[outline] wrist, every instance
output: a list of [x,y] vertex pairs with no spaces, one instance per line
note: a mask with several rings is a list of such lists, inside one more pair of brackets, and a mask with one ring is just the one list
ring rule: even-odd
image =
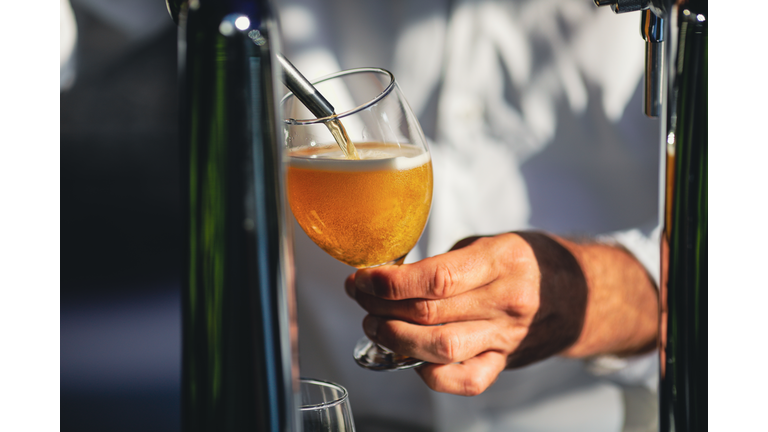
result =
[[650,352],[655,348],[658,335],[658,302],[657,291],[645,268],[627,251],[621,247],[597,243],[579,243],[553,236],[551,237],[571,253],[579,264],[587,285],[587,301],[582,330],[576,342],[560,354],[566,357],[583,358],[604,355],[612,355],[623,357]]

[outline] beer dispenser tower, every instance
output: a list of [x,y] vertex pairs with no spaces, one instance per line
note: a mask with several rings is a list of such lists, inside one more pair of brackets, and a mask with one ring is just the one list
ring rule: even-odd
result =
[[283,190],[283,161],[281,133],[276,118],[280,71],[274,55],[279,52],[276,22],[268,0],[167,0],[168,10],[179,26],[179,55],[182,191],[182,214],[186,239],[182,301],[182,431],[247,431],[286,432],[298,430],[298,362],[296,358],[297,331],[295,313],[290,225]]
[[663,214],[662,219],[659,347],[660,375],[659,397],[660,431],[707,431],[707,354],[707,249],[708,245],[707,212],[707,59],[708,18],[707,0],[594,0],[598,6],[610,6],[616,13],[642,11],[641,33],[646,42],[645,114],[661,118],[662,171],[664,175],[662,199]]

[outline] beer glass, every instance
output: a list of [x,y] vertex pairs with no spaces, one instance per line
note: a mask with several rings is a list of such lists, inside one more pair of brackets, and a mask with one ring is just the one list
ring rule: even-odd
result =
[[300,378],[300,393],[301,401],[300,412],[304,432],[354,432],[355,429],[347,392],[345,388],[333,383],[314,379]]
[[[288,158],[287,179],[287,192],[289,203],[296,220],[309,237],[327,253],[344,263],[359,269],[388,264],[401,264],[410,250],[415,246],[425,227],[431,207],[433,178],[430,153],[420,126],[390,71],[377,68],[361,68],[338,72],[313,82],[318,91],[336,108],[336,116],[317,119],[290,93],[281,101]],[[396,354],[363,338],[357,345],[354,353],[356,361],[365,368],[376,370],[394,370],[418,366],[423,361]],[[340,122],[360,158],[354,159],[345,156],[330,130],[338,126]]]

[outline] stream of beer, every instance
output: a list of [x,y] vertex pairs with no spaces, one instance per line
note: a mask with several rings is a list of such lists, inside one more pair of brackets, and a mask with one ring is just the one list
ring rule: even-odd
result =
[[332,120],[325,123],[331,133],[347,159],[361,159],[353,143],[349,137],[343,125],[337,117]]

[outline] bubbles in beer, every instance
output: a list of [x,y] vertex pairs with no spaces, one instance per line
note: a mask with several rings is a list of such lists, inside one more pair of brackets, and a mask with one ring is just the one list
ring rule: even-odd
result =
[[432,195],[432,169],[429,155],[424,149],[406,144],[358,143],[357,148],[361,160],[349,160],[334,146],[298,149],[292,152],[288,169],[287,188],[289,202],[294,215],[302,228],[313,241],[335,258],[349,265],[360,268],[391,262],[403,257],[414,247],[422,232],[430,211]]

